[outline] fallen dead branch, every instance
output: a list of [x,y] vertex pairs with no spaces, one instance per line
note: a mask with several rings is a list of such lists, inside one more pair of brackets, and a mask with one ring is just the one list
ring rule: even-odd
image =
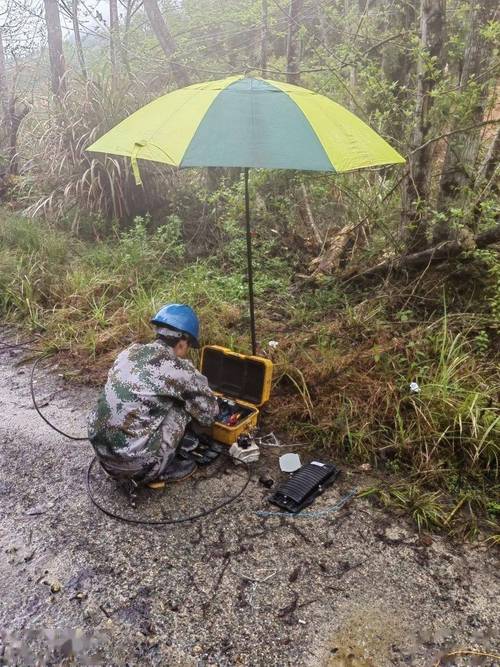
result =
[[500,224],[482,233],[473,238],[469,237],[445,241],[431,248],[419,252],[384,261],[362,272],[346,276],[345,282],[351,282],[374,277],[384,277],[390,273],[396,273],[405,271],[409,272],[423,268],[435,263],[449,260],[465,252],[480,248],[484,248],[500,241]]
[[318,273],[330,273],[339,267],[342,257],[345,252],[347,247],[352,240],[356,225],[348,224],[342,228],[334,235],[327,248],[316,258],[311,262],[310,267],[313,276]]

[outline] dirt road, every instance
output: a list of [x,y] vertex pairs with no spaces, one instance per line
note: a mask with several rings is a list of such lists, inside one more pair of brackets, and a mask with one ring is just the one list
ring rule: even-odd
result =
[[[363,500],[355,500],[340,511],[295,519],[257,516],[255,510],[271,510],[256,470],[244,495],[230,507],[195,523],[161,528],[133,526],[108,519],[91,504],[85,490],[85,476],[92,453],[89,443],[74,443],[48,429],[32,408],[28,386],[29,366],[17,366],[24,354],[18,350],[0,351],[0,549],[0,664],[34,665],[35,653],[42,664],[169,665],[382,667],[396,665],[431,667],[444,653],[462,648],[497,653],[499,618],[498,564],[492,552],[476,546],[454,545],[439,536],[423,541],[402,519],[382,513]],[[245,472],[220,462],[202,476],[159,492],[142,492],[137,509],[130,508],[113,483],[96,473],[92,481],[95,492],[109,507],[131,516],[155,518],[196,512],[242,487]],[[40,373],[35,389],[46,414],[63,429],[76,434],[84,432],[85,416],[95,398],[95,390],[68,384],[54,369]],[[366,483],[366,478],[345,471],[339,482],[316,501],[311,511],[326,510],[350,490]],[[259,466],[277,479],[276,450],[266,450]],[[474,664],[470,657],[449,659],[448,665],[498,665],[494,658],[480,658]]]

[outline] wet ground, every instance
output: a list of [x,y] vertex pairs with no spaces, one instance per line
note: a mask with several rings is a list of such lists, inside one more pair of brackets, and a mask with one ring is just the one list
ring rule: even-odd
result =
[[[46,664],[280,666],[363,667],[457,665],[500,665],[494,656],[442,657],[448,653],[465,649],[499,654],[499,564],[493,551],[480,546],[454,544],[439,536],[421,537],[404,519],[378,510],[367,501],[355,499],[336,512],[327,510],[353,489],[367,484],[367,476],[345,470],[338,482],[317,499],[307,516],[300,518],[258,516],[255,511],[275,511],[265,499],[269,492],[257,480],[264,473],[278,480],[277,456],[287,450],[267,448],[243,495],[232,505],[196,522],[158,528],[119,523],[100,513],[89,501],[84,483],[92,453],[89,443],[71,442],[48,428],[32,408],[29,390],[29,365],[20,364],[26,351],[0,349],[0,665]],[[113,483],[97,471],[91,477],[92,488],[99,501],[113,511],[132,517],[157,519],[199,512],[237,492],[245,482],[246,472],[222,460],[189,481],[159,491],[143,491],[134,510]],[[85,416],[97,395],[93,389],[71,385],[50,365],[39,372],[35,390],[46,415],[64,430],[74,434],[84,433]]]

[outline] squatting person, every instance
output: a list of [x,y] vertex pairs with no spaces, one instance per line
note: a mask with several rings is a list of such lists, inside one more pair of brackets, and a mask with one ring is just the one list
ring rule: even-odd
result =
[[217,401],[205,378],[186,358],[189,347],[199,348],[199,321],[194,311],[187,305],[167,304],[150,320],[155,329],[156,340],[145,344],[133,344],[119,354],[109,373],[106,384],[88,421],[89,437],[99,461],[106,472],[116,479],[149,482],[160,480],[171,481],[181,479],[192,473],[197,464],[177,457],[176,450],[190,421],[209,427],[218,413]]

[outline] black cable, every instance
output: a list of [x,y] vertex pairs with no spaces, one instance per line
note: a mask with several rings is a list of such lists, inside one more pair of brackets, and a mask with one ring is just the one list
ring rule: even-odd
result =
[[72,440],[77,441],[87,441],[89,437],[78,437],[70,435],[66,433],[57,427],[52,424],[42,413],[38,405],[37,404],[34,389],[34,377],[35,371],[39,363],[44,359],[49,356],[49,353],[46,353],[37,359],[33,365],[31,372],[30,379],[30,386],[31,396],[35,409],[44,422],[55,431],[64,436]]
[[33,339],[25,341],[24,341],[17,343],[9,343],[4,341],[0,341],[0,351],[2,351],[6,349],[12,349],[27,346],[33,343],[37,342],[37,339]]
[[212,507],[189,516],[170,519],[158,520],[136,519],[117,514],[99,504],[92,492],[90,481],[91,472],[98,458],[94,457],[88,466],[86,480],[87,492],[92,503],[102,512],[111,518],[133,524],[158,526],[162,525],[177,524],[189,522],[207,516],[232,503],[238,499],[245,491],[251,479],[251,471],[249,464],[244,464],[247,470],[247,478],[241,489],[234,495]]

